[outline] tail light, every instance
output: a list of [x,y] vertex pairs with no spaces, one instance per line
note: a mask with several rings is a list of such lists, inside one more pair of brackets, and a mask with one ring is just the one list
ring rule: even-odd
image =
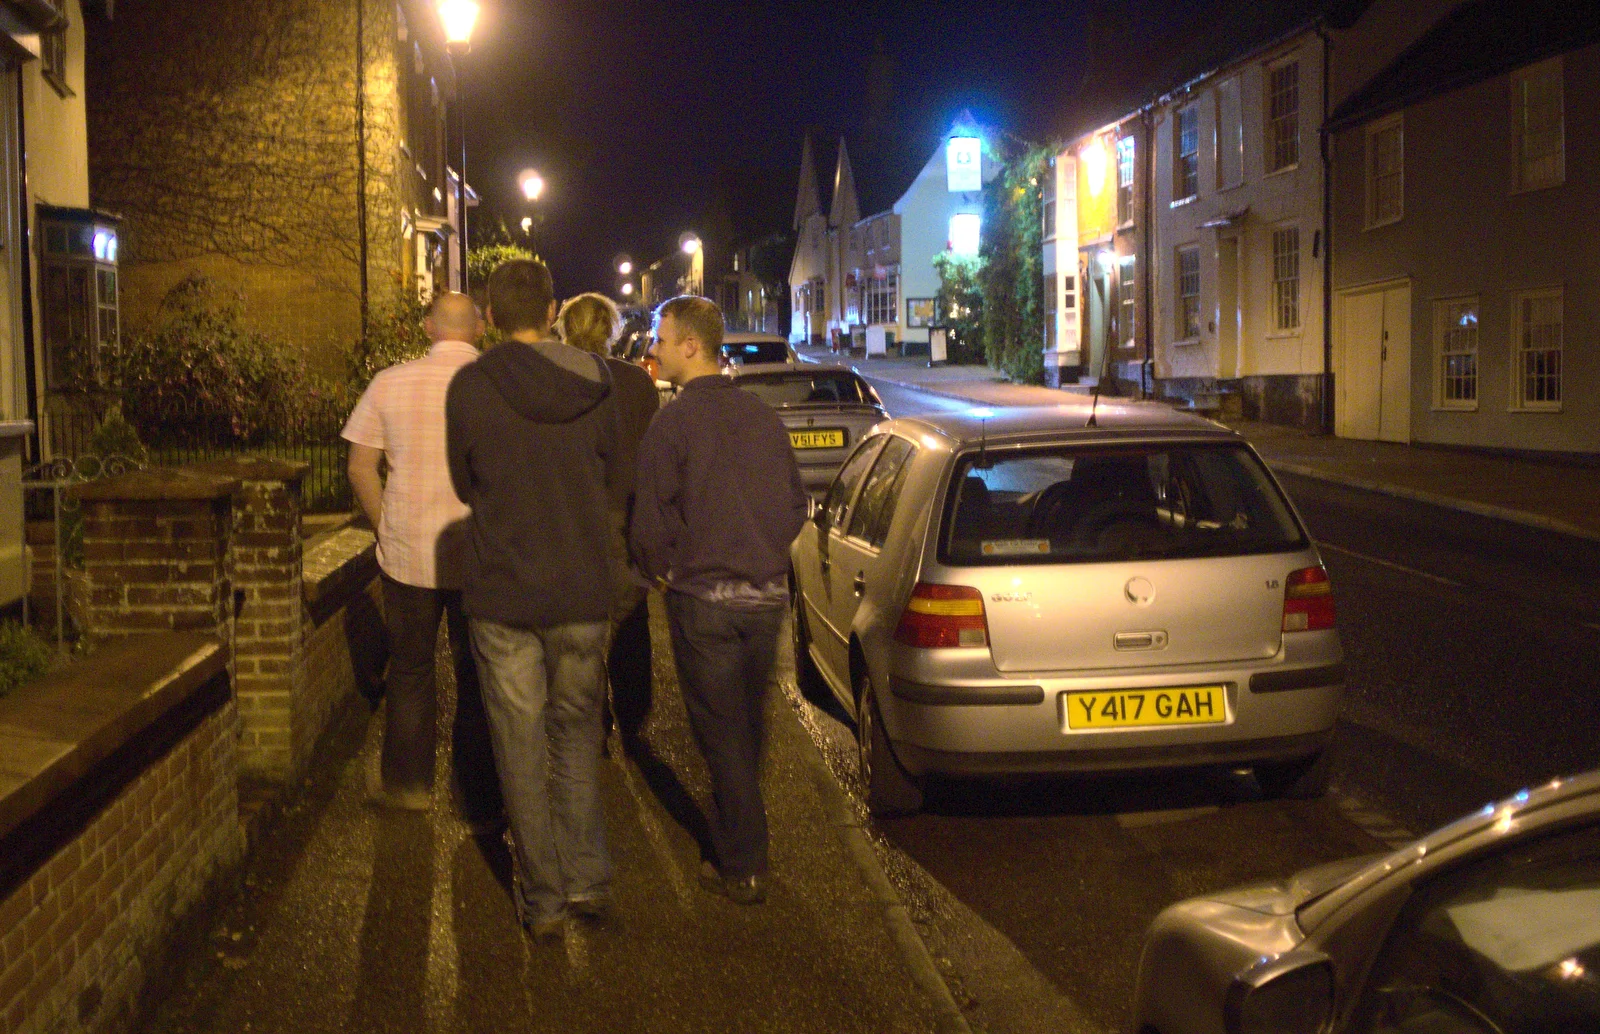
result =
[[960,647],[982,647],[988,645],[986,617],[982,594],[978,589],[971,587],[918,582],[915,587],[898,624],[894,638],[903,645],[927,649]]
[[1332,628],[1335,624],[1335,608],[1330,580],[1324,568],[1317,565],[1292,572],[1286,580],[1282,628],[1284,632],[1306,631]]

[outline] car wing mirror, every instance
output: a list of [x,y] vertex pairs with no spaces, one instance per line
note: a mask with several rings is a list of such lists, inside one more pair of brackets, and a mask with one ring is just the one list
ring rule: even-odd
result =
[[810,512],[809,517],[810,521],[820,529],[825,529],[827,525],[827,519],[826,510],[822,503],[812,497],[809,501]]
[[1322,1034],[1333,1014],[1334,982],[1331,960],[1319,952],[1292,952],[1250,968],[1236,977],[1225,1002],[1225,1028],[1229,1034]]

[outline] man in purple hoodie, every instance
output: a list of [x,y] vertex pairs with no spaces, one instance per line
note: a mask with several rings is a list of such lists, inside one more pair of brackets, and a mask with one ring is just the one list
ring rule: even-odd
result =
[[550,271],[538,260],[512,260],[497,267],[488,280],[488,319],[507,339],[455,374],[446,397],[447,453],[456,494],[471,508],[462,573],[462,600],[481,677],[496,763],[516,848],[518,917],[537,939],[559,935],[568,914],[599,918],[608,907],[612,867],[607,849],[597,775],[603,732],[605,646],[613,591],[608,537],[611,499],[625,480],[611,377],[603,358],[564,344],[548,335],[555,308]]
[[701,885],[740,904],[755,904],[765,898],[768,866],[768,831],[759,778],[764,731],[764,705],[788,594],[788,547],[806,521],[807,500],[787,433],[772,408],[718,371],[724,320],[717,306],[705,298],[682,296],[661,304],[653,353],[663,376],[681,389],[679,397],[656,414],[640,444],[630,548],[636,567],[663,589],[679,679],[693,734],[710,770],[714,806],[710,824],[716,857],[702,863]]

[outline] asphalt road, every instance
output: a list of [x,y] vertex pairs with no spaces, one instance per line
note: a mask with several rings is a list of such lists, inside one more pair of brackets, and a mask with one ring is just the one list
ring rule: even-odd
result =
[[[975,1028],[995,1031],[1126,1030],[1141,933],[1157,912],[1173,900],[1243,882],[1281,876],[1318,862],[1383,849],[1521,787],[1598,764],[1594,733],[1600,713],[1592,676],[1600,666],[1600,545],[1295,477],[1283,480],[1323,551],[1333,581],[1349,667],[1349,689],[1336,739],[1333,790],[1320,802],[1262,801],[1249,778],[1225,772],[1164,777],[934,784],[922,815],[877,824],[880,851],[903,896],[920,904],[920,924]],[[853,731],[832,701],[812,700],[805,705],[809,725],[841,781],[856,794]],[[896,415],[960,408],[962,403],[879,382],[887,408]]]

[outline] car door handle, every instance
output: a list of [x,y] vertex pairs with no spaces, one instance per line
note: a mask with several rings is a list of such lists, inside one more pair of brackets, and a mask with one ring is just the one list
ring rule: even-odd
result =
[[864,576],[864,572],[859,572],[854,578],[852,583],[854,592],[857,597],[863,596],[866,588],[866,584]]

